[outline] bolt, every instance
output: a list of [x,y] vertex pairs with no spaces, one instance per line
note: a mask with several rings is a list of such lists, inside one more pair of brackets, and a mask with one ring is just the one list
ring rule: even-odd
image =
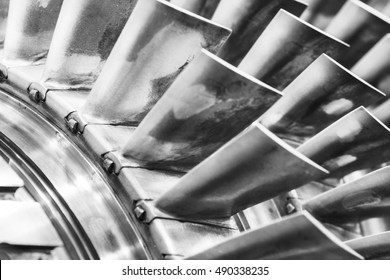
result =
[[104,158],[103,164],[103,168],[109,173],[113,173],[115,168],[115,163],[110,159],[106,158],[105,160]]
[[72,118],[68,120],[67,119],[66,124],[68,129],[74,134],[76,134],[78,131],[79,123],[74,119]]
[[287,213],[290,214],[291,214],[296,211],[296,208],[292,203],[288,203],[286,206]]
[[143,220],[146,218],[146,211],[142,208],[139,206],[137,206],[134,210],[134,212],[137,218],[138,219],[142,221]]
[[38,103],[42,101],[42,98],[39,91],[36,89],[29,89],[28,94],[29,98],[36,103]]

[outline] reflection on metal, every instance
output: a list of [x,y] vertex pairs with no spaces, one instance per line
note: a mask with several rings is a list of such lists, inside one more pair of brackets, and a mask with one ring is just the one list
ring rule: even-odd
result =
[[237,68],[280,90],[284,89],[293,80],[314,60],[324,53],[336,59],[347,50],[348,45],[336,39],[329,36],[318,29],[310,25],[286,11],[281,10],[270,23]]
[[241,218],[241,220],[245,219],[246,222],[249,229],[255,229],[260,227],[271,223],[282,218],[274,201],[275,200],[269,200],[261,203],[248,208],[242,211],[244,213],[240,213],[236,214]]
[[337,260],[344,259],[360,259],[364,258],[354,251],[339,240],[307,212],[305,212],[286,218],[280,221],[258,229],[250,231],[236,237],[229,239],[222,243],[188,258],[189,259],[223,259],[227,260],[242,259],[280,259],[284,260],[289,259],[310,259],[308,260],[321,259]]
[[327,26],[334,16],[340,9],[347,0],[308,0],[308,8],[304,12],[301,17],[301,19],[319,28],[323,29]]
[[237,66],[248,52],[255,42],[280,9],[283,9],[297,16],[301,14],[306,7],[305,3],[291,0],[237,0],[233,1],[229,0],[222,0],[214,14],[212,20],[224,26],[232,29],[233,33],[229,39],[221,49],[218,54],[220,57],[229,63]]
[[281,93],[230,65],[203,49],[201,54],[189,65],[167,91],[141,123],[124,148],[124,155],[137,159],[144,165],[158,167],[164,169],[172,168],[180,170],[189,170],[247,127],[275,103],[281,97]]
[[390,59],[389,55],[390,51],[390,34],[386,34],[369,52],[367,52],[350,70],[363,79],[370,83],[374,85],[387,94],[390,94]]
[[339,60],[342,64],[348,68],[352,66],[386,34],[390,32],[390,19],[373,8],[357,0],[349,0],[346,3],[325,30],[328,33],[350,44],[350,48]]
[[64,2],[56,27],[45,67],[45,71],[42,81],[46,86],[57,88],[84,87],[91,87],[99,74],[128,18],[134,7],[136,0],[102,0],[98,1],[92,0],[68,0]]
[[155,205],[162,211],[174,216],[187,217],[193,219],[229,217],[234,214],[249,207],[272,198],[277,195],[286,192],[302,185],[316,178],[326,175],[327,171],[297,152],[258,123],[252,125],[245,131],[229,142],[188,173],[172,188],[155,201]]
[[24,186],[24,182],[2,157],[0,155],[0,192],[16,190],[17,188],[22,187]]
[[216,52],[227,38],[231,31],[215,24],[196,15],[180,9],[162,0],[144,0],[138,2],[91,92],[84,107],[83,111],[91,122],[119,124],[138,124],[165,92],[185,66],[199,54],[202,46],[212,52]]
[[35,64],[43,64],[42,60],[47,56],[54,30],[63,0],[26,0],[22,1],[16,0],[10,0],[8,17],[4,48],[4,56],[2,62],[8,67]]
[[164,258],[167,259],[180,259],[194,254],[199,251],[210,247],[238,234],[240,232],[225,227],[211,226],[198,223],[185,222],[163,219],[154,219],[150,225],[150,230],[152,238],[156,241],[156,245]]
[[[62,239],[66,238],[65,246],[77,251],[72,258],[129,259],[146,259],[147,253],[143,247],[141,238],[116,198],[96,169],[64,135],[45,120],[26,106],[0,91],[0,147],[13,155],[8,157],[20,161],[21,166],[33,163],[33,167],[25,172],[29,180],[24,180],[26,188],[33,192],[36,200],[50,210],[56,221],[56,228]],[[23,157],[17,153],[19,149],[23,151]],[[37,174],[38,178],[32,177],[32,173]],[[35,185],[28,184],[31,180]],[[42,179],[39,174],[45,174]]]
[[[367,111],[363,106],[351,112],[307,141],[297,149],[301,153],[330,171],[330,176],[335,175],[331,173],[341,168],[358,160],[361,153],[367,153],[376,148],[390,142],[390,130],[382,123]],[[370,164],[377,159],[372,158]]]
[[369,174],[361,178],[331,190],[311,199],[303,204],[304,208],[310,212],[314,216],[322,221],[331,222],[354,222],[373,217],[386,215],[390,209],[390,167],[386,167]]
[[286,88],[283,92],[283,97],[273,106],[259,119],[261,123],[280,137],[291,139],[295,137],[311,137],[328,126],[341,117],[360,106],[368,106],[379,102],[385,100],[385,95],[349,71],[332,59],[326,55],[322,55],[315,61]]
[[211,18],[216,9],[219,4],[220,0],[171,0],[170,2],[173,4],[178,6],[184,9],[199,15],[205,18]]
[[361,238],[351,240],[345,243],[354,250],[363,256],[368,259],[390,259],[390,232],[385,232],[374,235],[368,236]]
[[9,5],[9,0],[1,0],[0,3],[0,46],[3,46],[4,42],[5,35],[7,22],[8,13]]
[[0,237],[0,244],[4,244],[24,246],[49,247],[54,247],[61,246],[62,242],[52,225],[49,219],[42,209],[39,203],[4,201],[0,201],[0,222],[1,226]]

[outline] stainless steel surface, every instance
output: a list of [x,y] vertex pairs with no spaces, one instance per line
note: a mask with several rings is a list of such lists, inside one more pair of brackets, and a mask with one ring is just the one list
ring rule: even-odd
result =
[[351,72],[326,55],[321,55],[283,91],[283,97],[263,115],[259,120],[262,124],[282,138],[292,139],[309,138],[313,136],[346,114],[360,106],[369,106],[385,100],[385,94],[381,92]]
[[220,2],[220,0],[170,0],[171,3],[191,12],[195,13],[205,18],[210,19],[215,11]]
[[231,239],[225,241],[206,250],[188,258],[189,259],[228,259],[232,260],[237,259],[332,259],[363,259],[360,255],[344,244],[340,241],[328,231],[308,213],[303,213],[289,217],[259,229],[250,231]]
[[282,90],[300,74],[314,60],[324,53],[337,60],[342,55],[347,51],[348,45],[341,41],[325,33],[295,16],[283,10],[280,10],[261,35],[239,65],[238,68],[266,83],[280,90]]
[[[342,118],[307,141],[296,150],[330,171],[329,176],[336,175],[331,172],[337,172],[348,165],[359,161],[361,154],[370,153],[370,151],[388,144],[390,140],[390,129],[378,120],[363,107],[356,109]],[[374,161],[381,160],[381,157],[371,159],[370,165],[374,165]],[[378,165],[384,161],[377,163]]]
[[308,4],[308,8],[304,12],[301,17],[301,19],[306,21],[311,24],[319,28],[324,29],[329,23],[341,8],[346,1],[347,0],[305,0]]
[[135,0],[102,0],[98,1],[92,0],[66,0],[61,10],[55,30],[45,66],[45,71],[41,81],[45,86],[56,89],[81,88],[90,88],[97,78],[137,1]]
[[27,0],[23,1],[15,0],[10,0],[9,10],[7,24],[4,46],[4,55],[1,63],[8,67],[35,64],[42,64],[42,60],[47,56],[57,19],[63,0]]
[[353,249],[358,252],[363,256],[368,259],[390,259],[390,232],[384,232],[374,235],[368,236],[361,238],[350,240],[346,244]]
[[[139,234],[129,221],[128,215],[123,211],[112,190],[102,178],[93,166],[63,134],[27,107],[1,92],[0,128],[2,141],[10,142],[21,150],[39,169],[50,182],[51,189],[44,189],[39,191],[39,202],[45,204],[50,203],[46,207],[60,208],[62,218],[72,225],[68,230],[75,231],[74,236],[79,246],[90,251],[85,257],[90,258],[113,259],[121,259],[146,258],[146,254],[142,245]],[[73,220],[75,215],[77,218],[77,222]],[[53,201],[56,205],[50,205]]]
[[386,216],[390,208],[390,191],[389,187],[390,181],[390,167],[385,167],[369,174],[361,178],[348,183],[326,192],[307,201],[303,205],[304,209],[308,210],[315,217],[322,221],[329,222],[355,222],[374,217]]
[[11,168],[6,160],[1,157],[0,158],[0,192],[7,191],[5,190],[12,189],[16,189],[24,186],[24,182],[23,181],[13,169]]
[[371,7],[358,0],[349,0],[346,3],[324,31],[344,41],[350,45],[350,49],[339,60],[345,67],[351,67],[385,35],[390,32],[390,18]]
[[326,175],[327,171],[303,156],[259,124],[254,124],[189,172],[173,187],[154,202],[157,208],[174,216],[186,217],[194,219],[211,218],[222,218],[227,217],[256,204],[272,198],[277,195],[291,190],[319,177]]
[[390,52],[390,34],[386,34],[382,39],[361,58],[350,70],[366,81],[374,85],[387,94],[390,94],[390,58],[387,56]]
[[301,15],[301,14],[307,6],[303,3],[298,1],[288,0],[264,0],[260,1],[256,0],[237,0],[233,1],[229,0],[222,0],[218,6],[212,18],[212,20],[224,26],[232,29],[233,33],[218,53],[221,58],[231,64],[237,66],[242,60],[254,44],[254,43],[281,8],[297,16]]
[[[215,57],[205,62],[204,68],[195,65],[203,48],[221,57],[239,61],[259,38],[263,52],[247,58],[247,63],[266,69],[271,65],[264,79],[283,89],[325,51],[337,61],[337,55],[345,56],[348,46],[292,15],[280,10],[275,21],[272,19],[281,5],[291,13],[299,16],[304,6],[300,1],[172,1],[195,12],[197,16],[166,1],[140,0],[118,41],[115,41],[133,7],[135,0],[87,1],[65,0],[60,16],[60,0],[12,1],[10,13],[5,15],[6,7],[0,5],[0,30],[4,27],[4,19],[10,19],[5,40],[15,47],[15,57],[12,60],[3,59],[0,66],[0,156],[5,160],[4,171],[9,175],[12,169],[20,180],[12,188],[0,186],[0,202],[38,203],[62,242],[62,247],[42,247],[0,244],[0,259],[184,259],[236,237],[246,242],[245,232],[285,223],[295,211],[300,211],[301,199],[309,199],[352,178],[351,172],[357,174],[382,168],[390,162],[389,130],[363,109],[347,122],[343,119],[330,126],[326,135],[320,133],[313,138],[312,147],[305,147],[312,157],[322,157],[319,163],[334,166],[327,178],[324,169],[293,149],[301,144],[296,138],[283,141],[257,123],[232,140],[229,139],[247,127],[249,119],[262,112],[248,110],[246,83],[256,88],[278,93]],[[190,80],[198,77],[209,95],[211,88],[225,88],[213,106],[219,114],[208,116],[202,111],[196,116],[207,117],[215,128],[198,132],[201,142],[190,140],[194,148],[197,143],[200,150],[210,149],[209,141],[217,141],[217,146],[229,140],[231,141],[188,173],[162,169],[189,170],[195,163],[186,165],[174,160],[168,164],[141,167],[140,162],[123,155],[126,145],[133,136],[137,125],[167,89],[176,92],[166,106],[179,105],[181,116],[201,107],[185,87],[180,94],[173,82],[184,80],[187,67]],[[339,118],[360,104],[369,106],[368,111],[388,125],[388,101],[376,108],[377,92],[329,58],[332,66],[315,75],[301,76],[300,83],[313,86],[314,95],[325,104],[328,100]],[[302,218],[302,228],[307,240],[304,258],[343,258],[352,256],[340,242],[368,234],[390,230],[389,217],[365,219],[360,223],[335,224],[337,219],[332,219],[323,225],[339,239],[329,240],[331,235],[316,222]],[[177,122],[165,122],[163,127],[159,118],[165,112],[155,112],[160,105],[151,113],[149,125],[164,132],[164,145],[145,145],[142,151],[132,147],[141,157],[158,155],[166,143],[179,146],[177,135],[188,135],[194,124],[203,119],[186,119],[185,126],[177,127]],[[386,46],[380,42],[362,60],[361,73],[373,75],[370,82],[382,89],[388,88]],[[272,232],[273,241],[284,245],[273,251],[279,258],[289,258],[297,252],[292,241],[284,242],[286,236],[294,235],[296,228]],[[323,99],[321,87],[344,87],[347,100],[354,104],[350,109],[339,95]],[[365,42],[381,39],[375,25],[351,25],[365,32],[358,34]],[[226,136],[219,133],[218,118],[240,112],[222,124],[229,137],[220,143],[218,141]],[[370,0],[368,4],[387,14],[383,0]],[[299,103],[302,113],[318,107],[315,102]],[[247,244],[242,244],[243,258],[249,258],[255,250]],[[333,118],[312,118],[321,127],[331,124]],[[236,107],[223,106],[242,99],[230,94],[233,90],[244,96],[242,104],[238,102]],[[256,99],[259,109],[268,108],[272,102]],[[297,97],[312,96],[308,90],[294,90]],[[169,212],[163,212],[157,207],[165,200]],[[280,25],[280,14],[287,17],[286,25]],[[199,17],[214,18],[222,25]],[[171,152],[171,155],[180,156],[188,152],[183,147],[181,155]],[[232,87],[228,79],[240,81]],[[51,9],[50,3],[57,3],[57,10]],[[0,58],[6,52],[0,44]],[[12,222],[14,215],[3,215]],[[374,54],[382,58],[370,61]],[[322,181],[311,182],[320,175]],[[340,74],[339,79],[326,79]],[[266,61],[256,65],[260,57]],[[181,97],[189,102],[181,105]],[[373,251],[380,249],[371,243]],[[231,27],[233,35],[227,40]],[[134,117],[134,111],[143,113]],[[296,191],[290,190],[304,184]]]
[[0,1],[0,45],[1,47],[4,43],[4,39],[6,31],[7,21],[9,5],[9,0],[4,0]]
[[[212,52],[216,52],[228,37],[231,31],[161,0],[145,0],[139,1],[116,44],[91,92],[82,113],[93,123],[130,124],[138,124],[161,97],[176,78],[187,65],[191,61],[199,54],[202,46]],[[109,109],[116,107],[114,111]]]
[[[280,92],[246,74],[206,51],[202,49],[202,53],[198,55],[176,80],[137,128],[123,149],[124,155],[139,161],[140,165],[162,169],[174,169],[182,171],[187,171],[203,160],[247,127],[267,110],[282,96]],[[159,146],[158,150],[152,148]]]
[[57,247],[62,246],[62,242],[60,238],[51,223],[49,219],[44,212],[39,203],[33,202],[0,201],[0,223],[2,226],[0,233],[0,244],[16,245],[21,246],[50,247]]

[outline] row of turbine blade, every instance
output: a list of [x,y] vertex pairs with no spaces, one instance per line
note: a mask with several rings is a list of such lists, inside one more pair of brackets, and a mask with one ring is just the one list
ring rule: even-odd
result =
[[[359,1],[324,1],[310,1],[308,9],[303,3],[295,1],[257,1],[253,0],[231,1],[170,1],[174,4],[162,0],[123,1],[29,0],[22,3],[10,0],[1,71],[5,81],[28,92],[34,101],[50,103],[54,95],[65,95],[71,90],[89,91],[87,98],[63,116],[78,123],[77,133],[82,134],[100,126],[136,126],[135,131],[127,134],[124,143],[114,152],[106,150],[99,153],[116,162],[116,174],[134,164],[142,168],[175,172],[189,172],[172,185],[159,191],[151,204],[165,218],[184,220],[196,223],[203,220],[225,219],[315,180],[339,179],[356,170],[375,169],[389,161],[388,106],[384,92],[390,92],[389,78],[390,20],[385,16],[390,6],[374,0],[377,8],[383,9],[383,14]],[[374,173],[331,191],[324,197],[312,198],[301,206],[323,222],[360,220],[364,218],[383,215],[386,209],[386,177]],[[243,243],[243,255],[235,255],[228,252],[212,258],[303,258],[336,257],[337,253],[327,253],[327,242],[318,248],[318,255],[291,255],[273,248],[268,255],[264,244],[278,242],[261,238],[277,231],[283,237],[295,234],[289,224],[301,225],[301,231],[320,232],[321,239],[334,242],[341,258],[359,256],[338,242],[307,213],[303,212],[292,218],[283,219],[268,228],[263,228],[242,235],[233,238],[226,246],[234,248]],[[324,20],[321,6],[333,4],[340,10],[332,18]],[[369,189],[368,194],[360,197],[360,179]],[[211,21],[187,12],[173,4],[211,18]],[[255,245],[260,248],[258,256],[247,253]],[[346,202],[342,189],[347,189],[352,206]],[[314,233],[309,247],[319,243]],[[137,202],[150,201],[148,194]],[[213,257],[206,250],[202,258]],[[387,168],[375,172],[387,173]],[[207,249],[215,253],[219,248]]]

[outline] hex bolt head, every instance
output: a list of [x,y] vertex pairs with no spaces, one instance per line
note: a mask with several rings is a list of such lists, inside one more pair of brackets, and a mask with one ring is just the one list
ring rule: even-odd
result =
[[134,210],[134,212],[137,218],[138,219],[142,221],[143,220],[146,218],[146,211],[142,208],[139,206],[137,206]]
[[36,103],[38,103],[42,101],[42,99],[40,93],[37,89],[29,89],[28,94],[29,98]]
[[113,173],[115,169],[115,164],[111,159],[105,158],[107,159],[104,159],[103,164],[103,168],[107,171],[105,172],[112,173]]
[[71,118],[72,119],[67,120],[66,123],[68,129],[74,134],[76,134],[78,131],[79,124],[76,120]]
[[286,210],[288,214],[291,214],[296,211],[296,207],[291,203],[288,203],[286,206]]

